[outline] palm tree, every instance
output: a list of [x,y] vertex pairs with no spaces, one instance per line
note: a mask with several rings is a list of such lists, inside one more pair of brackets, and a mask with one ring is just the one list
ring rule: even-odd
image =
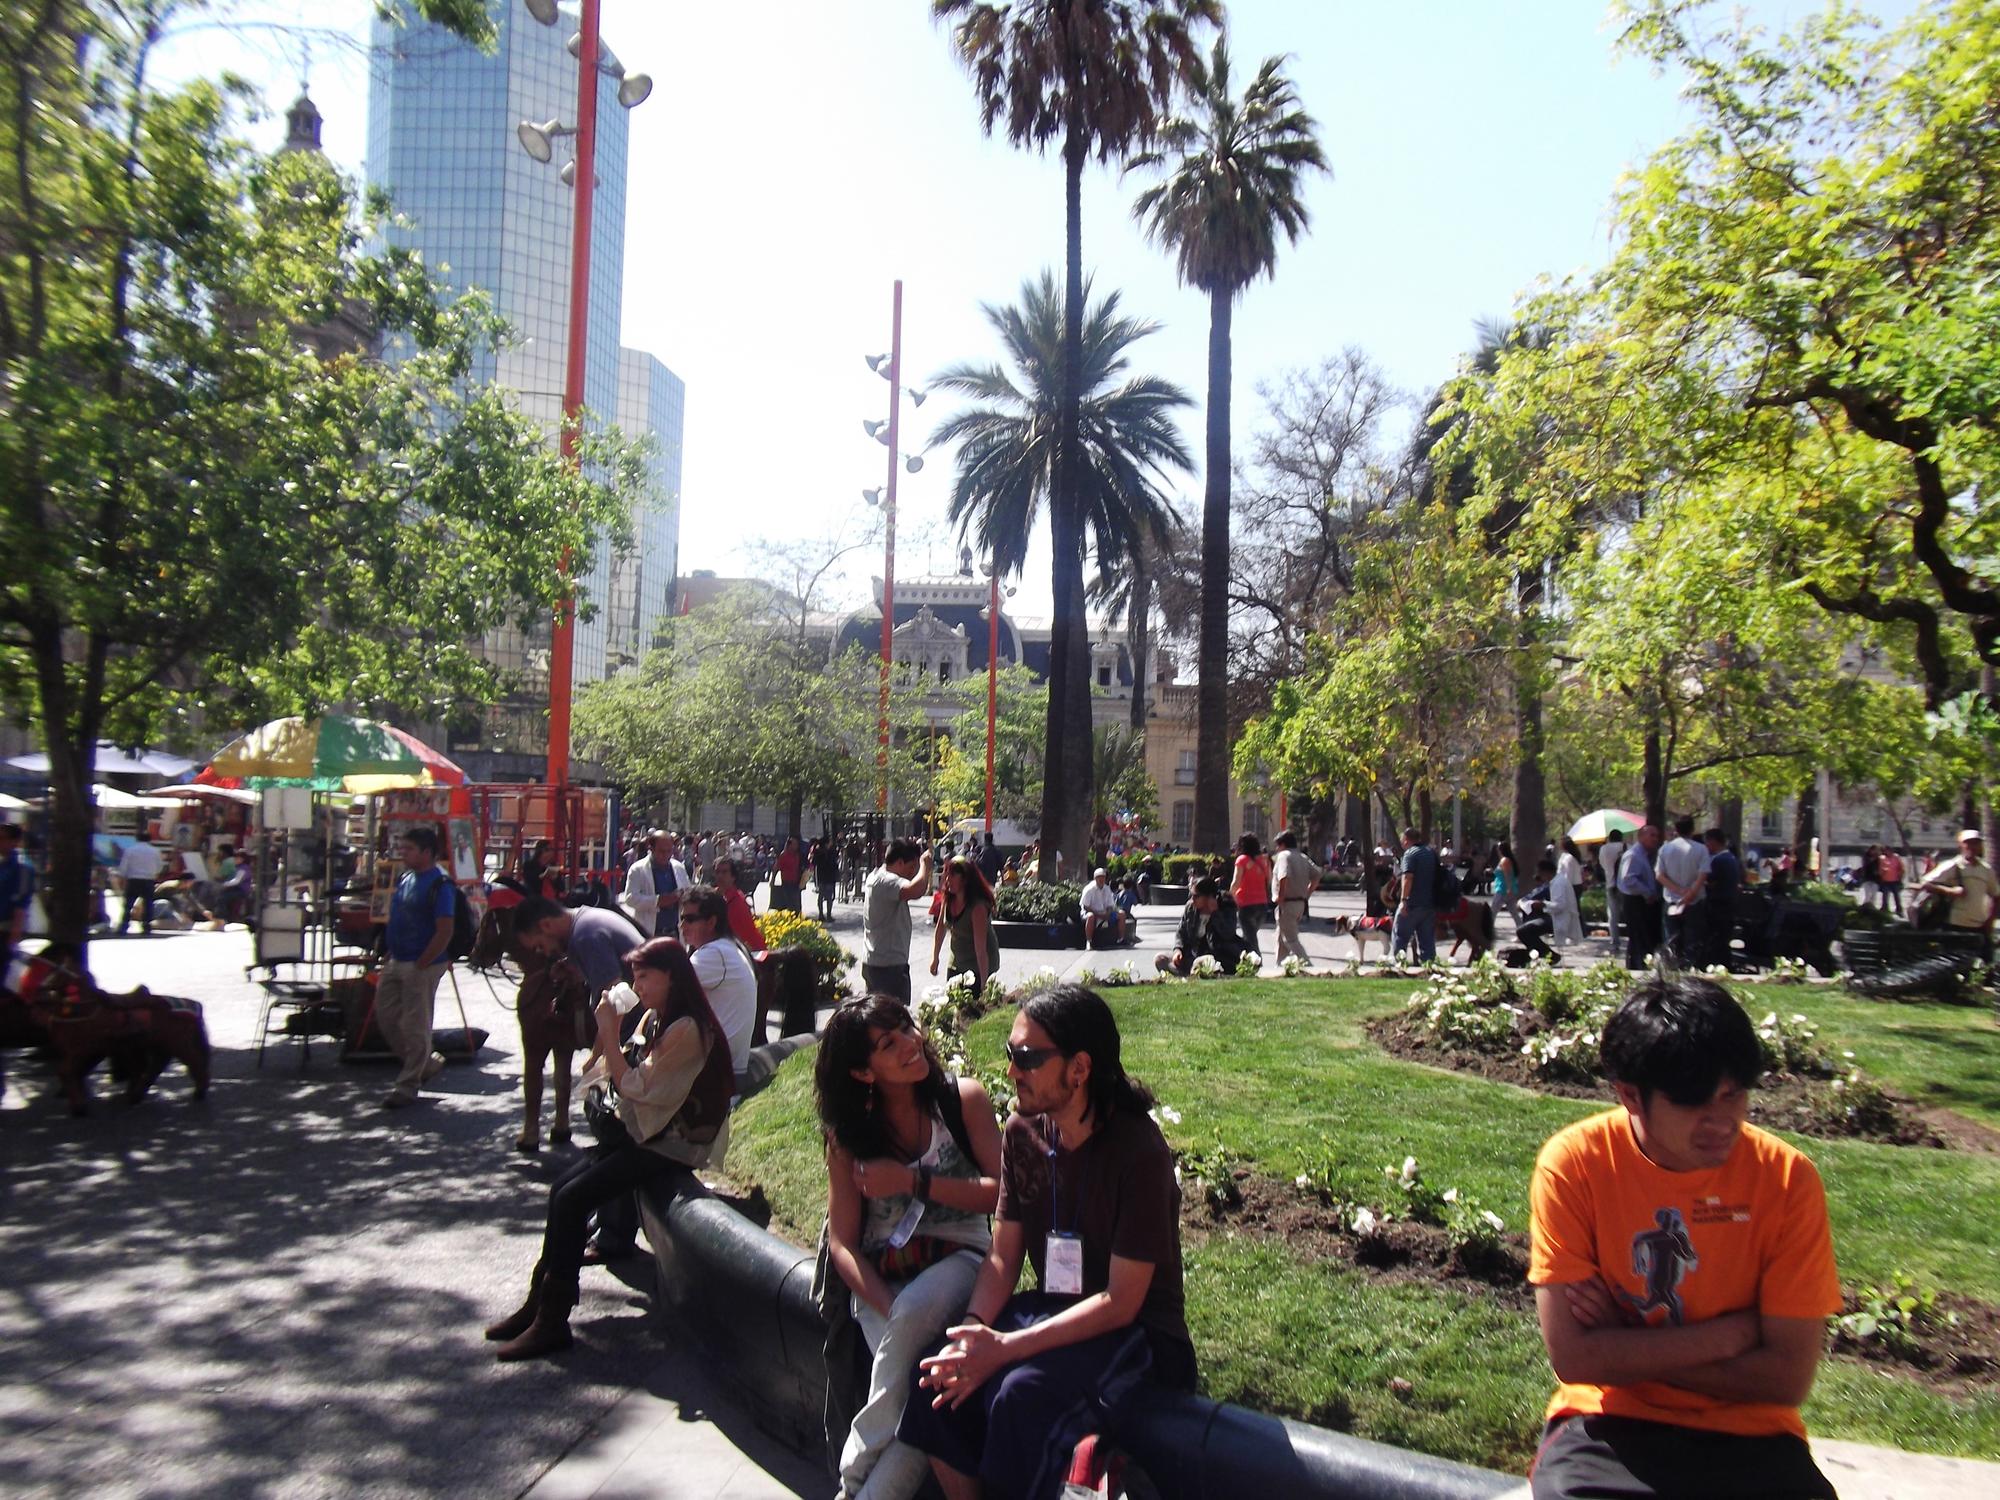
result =
[[1127,650],[1134,674],[1129,720],[1132,733],[1142,736],[1146,729],[1149,708],[1147,670],[1153,641],[1152,620],[1160,576],[1184,538],[1185,528],[1177,511],[1170,516],[1170,536],[1165,542],[1148,531],[1139,534],[1124,568],[1106,565],[1107,559],[1099,558],[1099,570],[1087,586],[1087,600],[1109,619],[1124,619]]
[[1081,175],[1092,154],[1105,161],[1151,139],[1188,69],[1198,63],[1195,31],[1221,25],[1221,0],[932,0],[933,19],[953,21],[952,48],[973,78],[984,127],[990,134],[1000,123],[1012,143],[1041,150],[1059,141],[1065,174],[1065,288],[1063,336],[1057,368],[1050,507],[1055,581],[1042,822],[1044,841],[1071,852],[1084,847],[1091,800],[1089,677],[1083,574],[1084,520],[1072,498],[1082,489],[1079,413],[1084,386],[1083,335],[1085,293],[1081,249]]
[[1304,173],[1327,168],[1312,118],[1304,112],[1278,58],[1266,59],[1240,100],[1230,95],[1227,42],[1218,39],[1207,65],[1192,71],[1193,115],[1169,119],[1160,132],[1162,149],[1137,156],[1128,169],[1165,168],[1165,178],[1138,197],[1133,210],[1155,240],[1175,253],[1180,280],[1209,294],[1211,313],[1202,562],[1194,848],[1219,852],[1229,843],[1229,733],[1226,682],[1227,661],[1230,485],[1231,325],[1234,300],[1260,275],[1274,275],[1279,230],[1294,245],[1310,221],[1302,196]]
[[[975,403],[941,423],[928,444],[957,444],[957,462],[947,515],[1002,572],[1019,572],[1045,499],[1053,519],[1056,484],[1055,435],[1060,420],[1057,375],[1062,353],[1064,312],[1052,272],[1023,284],[1019,306],[982,308],[1005,348],[1008,364],[959,364],[933,377],[928,386],[965,396]],[[1162,547],[1179,525],[1158,480],[1168,472],[1191,469],[1191,458],[1172,415],[1192,399],[1175,385],[1155,377],[1128,375],[1130,347],[1158,330],[1153,322],[1121,315],[1119,293],[1111,292],[1087,307],[1080,344],[1079,479],[1074,502],[1101,584],[1116,577],[1149,546]],[[1083,726],[1073,737],[1090,749],[1087,674],[1083,718],[1062,721]],[[1070,789],[1087,821],[1094,807],[1089,783]],[[1059,555],[1052,566],[1056,582],[1066,566]],[[1074,857],[1084,844],[1055,845]]]

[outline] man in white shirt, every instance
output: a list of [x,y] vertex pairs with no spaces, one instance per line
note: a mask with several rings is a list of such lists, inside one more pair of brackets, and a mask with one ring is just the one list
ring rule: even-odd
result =
[[1095,946],[1096,935],[1101,928],[1108,929],[1110,942],[1115,943],[1123,940],[1123,914],[1117,905],[1116,892],[1109,887],[1107,868],[1100,867],[1095,870],[1092,881],[1083,888],[1080,903],[1085,928],[1086,948]]
[[689,951],[691,964],[703,988],[710,1007],[729,1042],[732,1067],[740,1076],[746,1065],[757,1018],[758,984],[749,954],[732,934],[727,899],[712,886],[700,885],[687,889],[681,910],[681,939]]
[[1321,872],[1308,857],[1298,850],[1296,836],[1288,829],[1280,832],[1273,841],[1277,851],[1273,864],[1278,920],[1277,960],[1281,963],[1289,956],[1306,959],[1299,928],[1301,919],[1307,914],[1310,894],[1318,888]]
[[1694,838],[1696,823],[1692,816],[1683,816],[1675,821],[1676,836],[1659,849],[1655,859],[1655,871],[1664,904],[1665,945],[1668,956],[1677,966],[1690,967],[1700,960],[1705,909],[1701,906],[1711,859],[1705,844]]
[[1597,855],[1597,860],[1603,879],[1603,886],[1606,895],[1608,935],[1614,954],[1617,950],[1622,928],[1622,894],[1619,889],[1619,866],[1627,850],[1624,834],[1616,828],[1610,830]]
[[643,935],[677,937],[680,902],[691,883],[685,865],[677,858],[677,844],[672,834],[656,830],[649,837],[649,852],[629,867],[621,902]]
[[116,932],[121,936],[127,931],[136,907],[140,918],[142,934],[150,936],[152,929],[152,904],[158,879],[164,866],[161,854],[150,842],[140,839],[128,845],[122,854],[116,870],[122,881],[126,904]]

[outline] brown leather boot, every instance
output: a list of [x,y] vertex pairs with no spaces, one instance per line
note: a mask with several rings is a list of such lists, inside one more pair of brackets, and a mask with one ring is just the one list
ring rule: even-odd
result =
[[543,1357],[570,1347],[574,1341],[569,1325],[569,1315],[573,1300],[558,1293],[552,1294],[545,1286],[537,1302],[532,1321],[524,1331],[498,1348],[495,1355],[500,1362],[512,1362]]
[[541,1276],[538,1271],[534,1276],[526,1299],[521,1307],[507,1317],[487,1327],[483,1336],[489,1341],[501,1342],[515,1339],[522,1335],[533,1322],[540,1307]]

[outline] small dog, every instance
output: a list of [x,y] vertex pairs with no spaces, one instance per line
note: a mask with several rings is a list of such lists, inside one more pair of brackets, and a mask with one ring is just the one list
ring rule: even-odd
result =
[[1371,943],[1380,944],[1386,956],[1390,944],[1393,919],[1386,917],[1370,917],[1339,914],[1330,919],[1332,933],[1336,936],[1350,936],[1356,943],[1357,962],[1368,962],[1367,950]]

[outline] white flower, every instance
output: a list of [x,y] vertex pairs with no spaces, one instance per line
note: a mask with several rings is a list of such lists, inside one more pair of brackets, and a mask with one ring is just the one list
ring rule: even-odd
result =
[[1300,1173],[1295,1178],[1295,1186],[1300,1189],[1304,1189],[1310,1186],[1310,1180],[1308,1175],[1304,1173]]
[[1794,1013],[1791,1018],[1793,1024],[1806,1024],[1809,1019],[1805,1014]]
[[1853,1060],[1856,1054],[1850,1050],[1843,1050],[1841,1055],[1844,1059]]
[[1352,1226],[1355,1233],[1362,1235],[1369,1235],[1374,1233],[1377,1227],[1377,1220],[1371,1209],[1364,1206],[1357,1209],[1353,1217]]
[[1406,1156],[1402,1166],[1399,1181],[1403,1186],[1408,1187],[1414,1183],[1417,1173],[1417,1162],[1415,1156]]
[[1053,982],[1058,979],[1058,972],[1052,965],[1042,965],[1037,972],[1037,978]]
[[1486,1223],[1496,1232],[1504,1231],[1505,1227],[1504,1220],[1495,1213],[1489,1210],[1482,1210],[1481,1215],[1482,1220]]
[[1457,1202],[1459,1195],[1458,1189],[1454,1188],[1446,1189],[1442,1196],[1442,1200],[1448,1204]]
[[1758,1023],[1760,1028],[1776,1027],[1777,1021],[1777,1014],[1774,1010],[1770,1012]]
[[1183,1117],[1181,1113],[1170,1106],[1159,1105],[1159,1113],[1169,1123],[1178,1124],[1182,1122]]

